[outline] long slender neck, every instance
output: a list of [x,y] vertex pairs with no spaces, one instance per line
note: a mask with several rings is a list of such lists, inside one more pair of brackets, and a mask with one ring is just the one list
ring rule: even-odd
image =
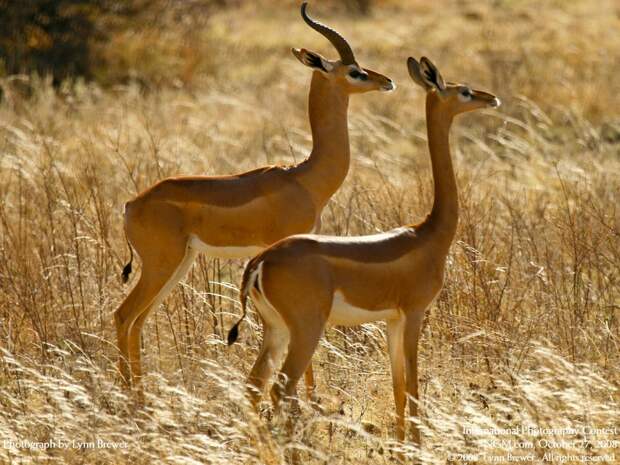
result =
[[428,140],[434,184],[434,202],[428,222],[439,238],[449,247],[455,235],[458,221],[458,197],[456,181],[451,158],[449,142],[449,133],[452,122],[452,116],[446,116],[439,107],[439,97],[433,92],[427,94],[426,105],[426,113]]
[[350,161],[347,114],[348,108],[348,95],[315,70],[312,79],[309,97],[309,116],[313,141],[313,149],[308,159],[298,165],[299,179],[309,190],[321,208],[342,184],[348,172]]

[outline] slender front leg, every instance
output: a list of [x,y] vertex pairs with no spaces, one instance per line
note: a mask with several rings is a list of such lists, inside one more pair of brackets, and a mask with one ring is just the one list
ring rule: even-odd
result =
[[405,435],[404,410],[406,402],[405,387],[405,365],[404,344],[403,335],[404,337],[405,320],[404,315],[398,319],[387,321],[387,334],[388,346],[391,364],[394,397],[396,408],[397,423],[396,430],[396,435],[399,441],[404,441]]
[[[315,381],[313,371],[312,359],[309,363],[304,375],[304,380],[306,388],[306,399],[309,401],[315,401]],[[320,234],[322,226],[321,214],[320,213],[315,222],[314,229],[310,232],[313,234]]]
[[[417,403],[419,398],[418,395],[418,344],[420,335],[420,331],[424,316],[424,310],[416,310],[407,313],[406,317],[404,333],[404,345],[407,387],[407,393],[409,397],[409,408],[411,417],[418,417],[418,412]],[[412,423],[412,441],[416,444],[420,445],[420,432],[416,423]]]

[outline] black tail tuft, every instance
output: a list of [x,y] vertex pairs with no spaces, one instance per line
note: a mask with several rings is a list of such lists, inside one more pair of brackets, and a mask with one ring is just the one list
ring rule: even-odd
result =
[[228,346],[232,345],[233,344],[237,341],[239,333],[238,327],[241,322],[241,320],[240,320],[232,327],[228,334],[227,338],[227,342]]
[[122,279],[123,283],[127,283],[130,275],[132,271],[132,263],[130,260],[125,266],[122,271]]

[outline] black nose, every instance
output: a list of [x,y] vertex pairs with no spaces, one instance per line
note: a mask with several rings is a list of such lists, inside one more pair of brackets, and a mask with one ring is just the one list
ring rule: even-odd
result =
[[386,77],[387,82],[381,87],[382,90],[387,91],[391,91],[395,89],[396,87],[396,86],[393,81],[389,78]]

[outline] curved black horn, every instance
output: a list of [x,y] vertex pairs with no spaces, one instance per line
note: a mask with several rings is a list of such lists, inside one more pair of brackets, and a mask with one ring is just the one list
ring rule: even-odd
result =
[[301,15],[305,22],[312,28],[328,39],[337,50],[341,58],[341,62],[344,64],[353,64],[356,62],[353,51],[348,43],[337,31],[314,20],[309,17],[306,12],[307,2],[301,4]]

